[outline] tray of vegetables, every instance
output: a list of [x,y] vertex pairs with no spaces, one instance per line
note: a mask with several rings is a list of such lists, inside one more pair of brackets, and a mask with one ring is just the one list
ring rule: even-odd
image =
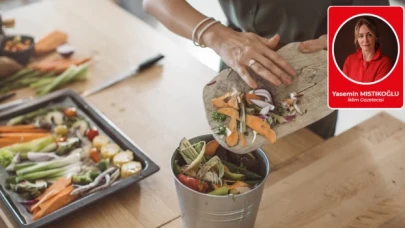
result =
[[110,121],[105,116],[85,102],[81,97],[71,90],[67,89],[53,93],[29,103],[0,114],[0,197],[21,227],[37,227],[46,224],[102,198],[116,191],[148,177],[159,170],[159,167]]

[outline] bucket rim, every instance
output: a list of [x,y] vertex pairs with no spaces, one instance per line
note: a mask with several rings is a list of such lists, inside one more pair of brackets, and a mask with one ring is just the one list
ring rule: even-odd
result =
[[[265,152],[260,148],[255,151],[259,153],[260,153],[264,159],[263,163],[264,162],[266,166],[266,174],[264,178],[260,184],[255,188],[251,190],[244,193],[235,195],[231,194],[226,195],[222,196],[216,195],[211,195],[206,193],[202,193],[191,189],[179,181],[177,177],[174,172],[173,166],[173,162],[176,154],[178,153],[177,149],[179,148],[177,146],[171,156],[170,163],[170,167],[171,173],[176,182],[184,187],[189,191],[202,196],[217,198],[227,198],[231,197],[235,199],[240,197],[244,197],[247,195],[252,194],[254,193],[256,189],[260,189],[266,182],[271,170],[270,163],[268,158]],[[210,138],[214,139],[213,135],[211,134],[206,134],[198,136],[188,139],[190,141],[195,140],[201,138],[201,140],[206,140],[204,139]]]

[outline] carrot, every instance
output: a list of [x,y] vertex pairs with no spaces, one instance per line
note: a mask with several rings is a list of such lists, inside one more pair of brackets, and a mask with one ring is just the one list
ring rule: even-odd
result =
[[37,127],[33,125],[15,125],[13,126],[0,126],[0,133],[15,132],[25,132],[31,130],[37,129]]
[[53,31],[38,41],[35,45],[35,53],[38,55],[46,54],[53,51],[60,45],[66,42],[68,37],[66,33],[59,31]]
[[70,66],[75,65],[80,65],[91,60],[91,58],[82,58],[78,59],[69,59],[49,60],[45,60],[41,62],[29,65],[29,68],[34,69],[40,71],[44,73],[50,72],[61,73],[67,70]]
[[217,107],[222,108],[228,107],[227,100],[230,98],[231,94],[232,93],[227,92],[226,94],[220,97],[214,98],[211,100],[211,104],[212,104]]
[[59,64],[55,66],[54,71],[57,73],[61,73],[67,70],[70,66],[75,65],[80,65],[87,62],[91,60],[91,58],[84,58],[80,59],[71,59],[71,61],[69,62],[65,62],[59,63]]
[[90,150],[90,154],[89,155],[92,160],[97,163],[101,160],[100,157],[99,153],[97,149],[98,148],[93,148]]
[[241,181],[236,181],[235,183],[230,186],[228,186],[229,190],[236,189],[234,188],[241,187],[246,187],[250,186],[246,183]]
[[38,197],[36,199],[40,201],[38,202],[30,208],[31,213],[32,212],[36,210],[38,208],[41,203],[51,198],[55,195],[62,191],[65,188],[71,184],[71,178],[60,178],[50,186],[47,190]]
[[8,146],[13,144],[27,142],[36,139],[44,137],[45,136],[41,136],[39,137],[16,137],[0,138],[0,148],[3,147]]
[[246,125],[254,130],[258,133],[264,136],[267,140],[273,144],[276,142],[276,134],[271,128],[269,124],[264,120],[258,117],[251,115],[246,115]]
[[[246,125],[257,132],[258,133],[264,136],[267,140],[273,144],[276,142],[276,134],[271,128],[269,124],[264,120],[258,117],[251,115],[246,114]],[[234,119],[239,120],[239,112],[232,108],[221,108],[217,110],[217,112],[231,117],[232,118],[236,118]]]
[[70,194],[74,189],[74,187],[70,185],[62,190],[61,192],[40,205],[40,210],[36,212],[38,213],[33,214],[33,220],[37,220],[45,216],[50,214],[59,209],[72,202],[78,198],[78,195],[70,195]]
[[215,155],[216,150],[218,149],[219,145],[218,141],[216,141],[215,139],[210,141],[206,144],[204,155],[207,156],[211,157]]
[[235,96],[232,96],[227,103],[228,107],[231,107],[237,110],[239,110],[237,99]]
[[46,133],[38,132],[40,133],[32,132],[23,132],[21,133],[0,133],[0,138],[38,138],[45,137],[50,135],[50,133]]
[[246,94],[245,98],[246,102],[251,105],[253,104],[250,100],[250,99],[259,100],[263,100],[265,99],[255,94],[252,94],[246,93],[245,96]]
[[231,130],[231,134],[230,135],[226,137],[226,142],[229,147],[233,147],[233,146],[237,145],[238,141],[237,123],[237,122],[236,118],[231,118],[231,120],[228,125],[229,129]]

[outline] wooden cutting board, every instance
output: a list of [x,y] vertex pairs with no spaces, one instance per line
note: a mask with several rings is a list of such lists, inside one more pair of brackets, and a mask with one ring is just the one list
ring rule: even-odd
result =
[[[304,95],[300,99],[299,107],[303,111],[307,110],[304,115],[298,114],[294,121],[288,123],[276,125],[273,130],[275,131],[278,139],[307,126],[328,115],[333,111],[327,106],[327,51],[323,50],[313,53],[302,53],[298,51],[298,43],[291,43],[276,51],[295,68],[297,74],[293,79],[291,85],[274,86],[260,77],[254,76],[260,88],[267,89],[273,95],[273,100],[277,102],[289,97],[291,92],[296,92]],[[251,89],[239,76],[235,71],[228,69],[221,72],[208,83],[204,88],[203,93],[203,97],[207,120],[212,130],[225,123],[219,123],[211,119],[212,113],[217,109],[210,103],[211,99],[224,95],[227,92],[232,92],[234,87],[238,92],[249,92]],[[239,142],[237,146],[230,148],[226,144],[225,139],[215,134],[214,136],[222,146],[233,152],[241,154],[250,152],[261,147],[269,142],[262,136],[258,134],[254,143],[252,143],[253,137],[252,131],[249,127],[249,134],[246,138],[247,147],[242,147]],[[228,117],[226,124],[230,119]]]

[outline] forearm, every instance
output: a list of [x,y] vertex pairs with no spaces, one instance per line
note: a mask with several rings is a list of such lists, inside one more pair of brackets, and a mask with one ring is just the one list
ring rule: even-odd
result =
[[186,38],[191,39],[192,33],[196,25],[206,17],[202,14],[196,10],[184,0],[144,0],[144,9],[150,14],[156,18],[166,27],[173,32],[181,36]]

